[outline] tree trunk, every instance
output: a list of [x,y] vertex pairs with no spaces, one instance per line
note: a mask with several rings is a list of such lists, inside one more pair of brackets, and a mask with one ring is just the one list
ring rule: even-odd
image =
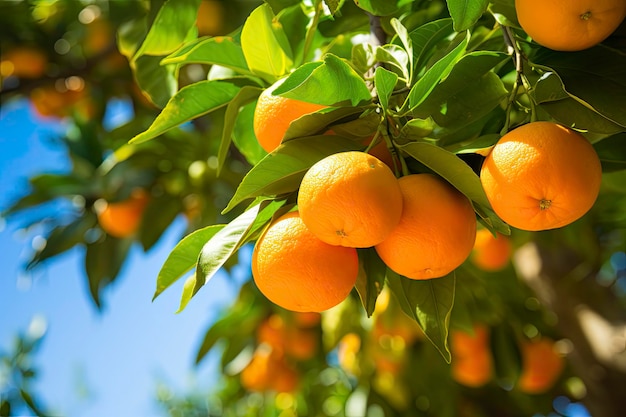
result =
[[609,289],[598,284],[595,279],[595,271],[585,263],[572,251],[563,247],[549,247],[533,241],[520,248],[515,255],[514,262],[518,275],[534,292],[547,309],[555,314],[558,321],[556,328],[562,337],[571,342],[571,351],[567,356],[574,372],[585,382],[586,394],[581,400],[593,417],[623,417],[626,412],[626,317],[619,301]]

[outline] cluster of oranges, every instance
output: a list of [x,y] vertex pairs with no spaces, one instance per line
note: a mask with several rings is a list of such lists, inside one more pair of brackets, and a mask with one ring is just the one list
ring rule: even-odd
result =
[[[466,331],[456,329],[451,332],[450,340],[453,359],[451,370],[453,379],[463,385],[470,387],[479,387],[484,385],[494,378],[494,361],[491,353],[489,328],[485,325],[477,324],[471,333]],[[560,377],[565,365],[564,359],[553,340],[547,337],[539,337],[532,339],[524,339],[520,340],[521,370],[515,386],[522,392],[529,394],[540,394],[550,389]]]
[[[505,236],[481,229],[476,235],[476,216],[470,200],[444,180],[432,174],[412,174],[397,178],[386,163],[366,152],[350,151],[329,155],[313,165],[304,176],[298,192],[298,211],[289,213],[274,221],[257,242],[252,260],[253,276],[261,292],[276,304],[294,311],[323,311],[336,305],[346,298],[356,281],[359,270],[357,248],[374,247],[379,256],[390,269],[405,277],[419,280],[443,277],[462,264],[474,250],[473,260],[477,266],[490,271],[498,270],[507,265],[512,246]],[[511,226],[524,230],[537,231],[562,227],[582,217],[593,205],[599,193],[601,178],[601,164],[594,149],[585,137],[571,129],[552,122],[540,121],[526,124],[505,134],[487,155],[480,172],[480,180],[490,204],[498,216]],[[260,96],[255,115],[255,131],[260,143],[268,152],[277,148],[291,121],[322,107],[317,105],[272,95],[273,86]],[[271,120],[280,120],[279,124],[270,125]]]
[[312,166],[302,180],[298,195],[298,211],[286,214],[274,221],[258,240],[253,253],[252,266],[253,276],[259,289],[268,299],[285,308],[296,311],[323,311],[336,305],[345,299],[356,282],[359,269],[357,248],[374,247],[387,266],[399,274],[414,279],[427,279],[445,276],[465,261],[473,247],[476,230],[476,219],[472,205],[466,197],[446,182],[431,174],[413,174],[397,179],[389,167],[375,157],[364,152],[350,151],[330,155]]

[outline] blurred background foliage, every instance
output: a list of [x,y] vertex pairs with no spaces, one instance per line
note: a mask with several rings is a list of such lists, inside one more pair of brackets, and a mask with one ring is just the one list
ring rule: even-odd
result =
[[[248,280],[235,302],[207,332],[198,350],[197,363],[213,350],[221,355],[222,376],[215,392],[176,392],[162,385],[155,395],[165,416],[260,416],[322,415],[327,416],[488,416],[573,415],[581,400],[592,408],[599,402],[611,402],[613,410],[621,410],[619,397],[626,385],[623,338],[626,319],[626,195],[624,169],[618,159],[604,176],[602,194],[589,216],[564,229],[534,235],[515,231],[510,239],[514,254],[493,272],[480,267],[471,259],[459,269],[451,329],[452,365],[448,365],[386,291],[381,295],[372,318],[367,317],[356,295],[336,309],[320,315],[290,313],[269,303]],[[66,135],[56,139],[64,144],[72,169],[61,173],[42,173],[30,179],[31,189],[2,214],[28,230],[43,227],[43,244],[39,245],[24,268],[32,269],[77,245],[85,246],[85,275],[90,298],[99,309],[105,302],[102,291],[116,279],[133,244],[149,251],[178,216],[186,218],[188,233],[206,225],[229,222],[239,211],[220,214],[251,165],[234,146],[220,175],[215,174],[225,109],[215,111],[165,133],[157,140],[128,146],[128,139],[147,129],[158,114],[164,98],[145,95],[134,76],[143,63],[128,59],[130,46],[123,40],[144,36],[163,1],[24,0],[0,2],[0,32],[2,104],[25,97],[42,120],[59,119],[67,124]],[[0,355],[0,415],[12,415],[17,408],[44,415],[28,382],[37,376],[29,361],[43,333],[19,337],[13,350]],[[260,1],[242,0],[198,0],[197,36],[227,35],[237,30]],[[353,44],[343,34],[368,34],[369,18],[349,0],[335,20],[319,23],[322,36],[335,39],[332,50],[340,56],[348,54]],[[414,24],[448,15],[443,1],[414,1]],[[178,69],[175,89],[206,78],[211,65],[191,64]],[[585,311],[594,311],[609,325],[608,336],[574,319]],[[106,114],[116,105],[126,108],[127,118],[112,126],[106,124]],[[63,210],[37,211],[38,216],[29,215],[33,207],[45,207],[50,201],[62,202]],[[597,344],[616,343],[609,358],[598,357]],[[268,1],[278,11],[298,3],[287,0]],[[106,216],[115,217],[122,230],[107,227]],[[513,2],[495,1],[505,11]]]

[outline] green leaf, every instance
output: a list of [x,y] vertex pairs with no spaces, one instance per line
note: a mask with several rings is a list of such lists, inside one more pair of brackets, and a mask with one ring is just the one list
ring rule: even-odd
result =
[[522,371],[522,358],[515,330],[510,324],[505,322],[495,327],[491,328],[490,341],[490,349],[493,354],[495,375],[502,384],[510,386],[514,385]]
[[448,338],[450,318],[454,303],[456,278],[454,272],[445,277],[427,280],[411,280],[388,269],[387,276],[387,281],[390,289],[398,301],[403,311],[418,323],[428,338],[449,364],[451,360],[451,355],[448,344]]
[[251,102],[258,97],[262,90],[260,88],[248,86],[245,86],[240,89],[232,100],[228,103],[224,118],[224,124],[222,136],[218,153],[218,162],[217,175],[219,175],[226,159],[230,147],[232,134],[236,124],[237,119],[243,106]]
[[232,84],[220,81],[202,81],[187,86],[183,88],[169,100],[166,106],[153,122],[149,129],[141,133],[130,140],[131,144],[141,143],[152,139],[181,124],[208,113],[228,104],[239,93],[239,88]]
[[85,269],[88,281],[90,294],[96,306],[101,308],[100,293],[102,290],[116,279],[129,252],[132,243],[132,239],[119,239],[107,236],[105,238],[92,244],[87,245],[85,256]]
[[181,312],[199,289],[207,283],[239,248],[241,246],[243,237],[255,220],[263,204],[260,203],[247,210],[239,216],[219,230],[203,245],[197,261],[196,274],[185,283],[185,287],[178,312]]
[[255,101],[242,107],[236,120],[232,135],[232,140],[239,151],[244,156],[251,166],[255,165],[268,154],[260,145],[254,133],[253,126],[253,121],[255,106]]
[[415,142],[400,146],[400,149],[408,154],[435,172],[464,194],[471,200],[483,205],[489,208],[489,202],[483,188],[479,178],[469,165],[450,152],[444,149],[432,144],[421,142]]
[[331,15],[334,15],[336,13],[340,6],[340,1],[338,0],[324,0],[324,2],[328,8],[330,12]]
[[332,54],[327,54],[322,62],[314,62],[306,64],[297,69],[275,90],[274,94],[303,101],[324,105],[332,106],[342,103],[350,103],[351,107],[371,101],[371,95],[364,80],[346,61]]
[[358,249],[359,259],[359,272],[355,286],[367,315],[369,318],[373,314],[376,304],[377,298],[383,289],[386,275],[387,267],[378,255],[374,248],[367,248],[365,249]]
[[455,42],[460,42],[453,49],[429,68],[426,72],[415,84],[412,88],[407,99],[410,109],[414,109],[424,101],[441,80],[445,79],[452,70],[454,66],[464,53],[469,39],[469,32],[462,37],[458,37]]
[[377,67],[375,72],[374,83],[379,100],[385,114],[388,110],[389,100],[392,94],[396,84],[398,77],[396,74],[381,67]]
[[173,96],[178,88],[178,84],[176,76],[176,68],[172,65],[162,66],[161,61],[162,57],[158,56],[142,55],[134,58],[129,64],[133,70],[136,82],[147,98],[159,108],[163,108],[171,97]]
[[[454,105],[458,97],[468,97],[465,112],[471,112],[474,117],[479,118],[477,110],[484,116],[486,107],[472,104],[472,99],[476,102],[489,102],[487,112],[492,109],[493,99],[483,97],[480,89],[477,90],[476,84],[497,65],[510,58],[504,53],[485,51],[476,51],[464,55],[456,64],[446,79],[440,83],[420,105],[413,109],[413,116],[420,118],[426,118],[432,115],[440,114],[445,105],[447,115],[456,115],[447,108],[449,103]],[[501,81],[486,81],[495,86],[496,99],[502,94],[507,94]]]
[[453,21],[448,18],[427,23],[410,32],[409,36],[412,42],[414,57],[415,72],[419,73],[421,68],[426,66],[426,63],[431,54],[434,47],[436,45],[454,33],[453,28]]
[[565,90],[573,97],[577,97],[580,103],[585,105],[605,118],[618,125],[626,128],[626,79],[623,74],[626,66],[626,55],[608,47],[599,45],[583,51],[571,52],[559,52],[542,50],[533,58],[534,62],[548,67],[558,74],[562,81]]
[[153,198],[146,207],[142,217],[139,229],[139,239],[145,252],[152,248],[159,240],[163,234],[182,211],[183,209],[182,203],[179,197],[172,197],[169,193],[159,197]]
[[399,11],[400,8],[399,3],[403,2],[400,0],[359,0],[354,2],[358,5],[357,6],[375,16],[388,16],[394,14]]
[[328,155],[339,152],[359,149],[359,145],[353,141],[336,136],[322,135],[290,140],[280,145],[276,150],[269,154],[250,170],[243,179],[223,213],[230,211],[237,205],[245,200],[261,196],[276,196],[293,192],[298,188],[302,178],[306,172],[312,165]]
[[412,41],[407,30],[398,19],[392,18],[390,22],[403,46],[404,49],[408,55],[408,67],[406,71],[408,74],[407,85],[411,85],[412,83],[414,59],[414,55]]
[[169,55],[161,61],[161,65],[174,64],[181,65],[195,63],[209,65],[218,65],[229,68],[239,73],[246,74],[250,73],[241,45],[232,37],[226,36],[221,37],[213,37],[206,39],[200,39],[191,43]]
[[604,139],[594,144],[594,147],[601,161],[603,172],[611,172],[615,171],[626,170],[626,133],[620,133]]
[[[365,111],[367,107],[340,107],[336,108],[328,108],[320,110],[316,112],[305,115],[291,122],[290,126],[284,136],[283,143],[294,138],[298,138],[306,136],[312,136],[325,133],[329,128],[333,128],[332,123],[344,121],[347,119],[355,119],[344,123],[354,122],[363,119],[359,116]],[[356,126],[350,126],[353,132]],[[365,135],[356,135],[360,137]],[[374,126],[374,131],[377,129]]]
[[148,55],[161,56],[169,54],[181,46],[189,34],[190,28],[195,31],[195,23],[200,2],[200,0],[167,0],[159,10],[140,48],[136,53],[137,56],[144,55]]
[[29,262],[26,268],[31,269],[48,259],[60,254],[79,244],[85,242],[86,233],[97,224],[97,220],[93,214],[88,213],[78,218],[68,225],[58,226],[51,231],[46,238],[46,243],[42,250],[36,252],[33,257]]
[[193,232],[183,238],[174,248],[170,253],[160,269],[157,279],[156,288],[153,298],[153,301],[165,290],[195,266],[203,246],[208,241],[225,226],[223,225],[211,225]]
[[252,72],[270,83],[274,83],[278,79],[285,75],[293,66],[293,55],[287,38],[281,25],[275,17],[269,5],[263,4],[254,10],[246,20],[241,33],[241,42],[244,55],[248,66]]
[[489,0],[447,0],[447,3],[450,14],[454,22],[454,27],[455,31],[460,32],[471,28],[485,12],[489,4]]
[[556,120],[569,126],[591,131],[597,133],[603,133],[608,134],[617,133],[625,130],[624,126],[621,126],[603,115],[590,103],[575,95],[568,92],[560,76],[556,72],[548,71],[540,77],[532,90],[532,97],[540,106],[544,110],[552,117]]

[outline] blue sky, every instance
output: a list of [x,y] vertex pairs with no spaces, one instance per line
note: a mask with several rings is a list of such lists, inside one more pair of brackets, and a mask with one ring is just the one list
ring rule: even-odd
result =
[[[37,232],[26,234],[19,230],[19,217],[6,222],[0,218],[0,250],[4,272],[0,278],[0,349],[7,349],[16,333],[25,331],[33,317],[45,317],[49,329],[35,360],[41,373],[36,388],[49,408],[65,416],[146,416],[159,415],[155,403],[157,381],[163,381],[179,392],[197,386],[207,388],[215,381],[216,361],[210,358],[194,370],[193,358],[206,328],[233,299],[238,289],[224,274],[216,276],[192,301],[182,313],[176,314],[183,282],[162,294],[155,302],[151,301],[158,271],[168,253],[177,242],[184,227],[182,219],[177,220],[153,249],[146,254],[136,246],[118,281],[105,292],[105,310],[98,313],[89,300],[82,265],[83,252],[80,247],[60,256],[29,275],[25,275],[22,268]],[[4,209],[27,189],[27,178],[34,173],[63,171],[68,167],[63,151],[53,138],[64,128],[62,123],[52,121],[43,123],[34,116],[25,100],[2,105],[0,112],[0,209]],[[109,115],[113,121],[120,114],[115,111]]]

